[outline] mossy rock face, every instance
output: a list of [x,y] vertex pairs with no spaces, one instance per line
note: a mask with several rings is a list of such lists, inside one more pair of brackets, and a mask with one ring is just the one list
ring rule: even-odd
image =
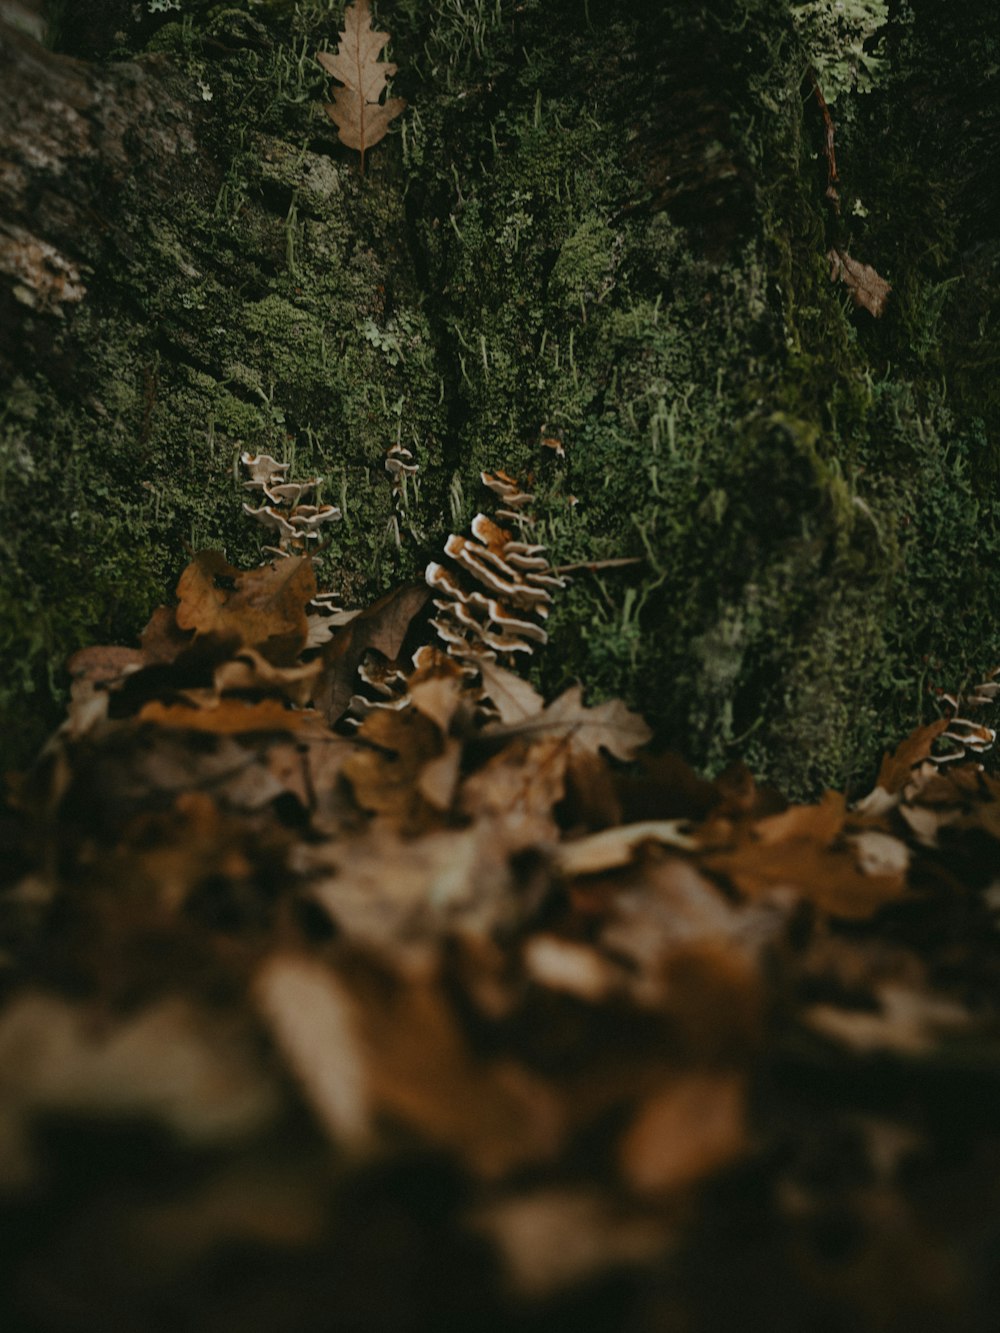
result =
[[[989,4],[963,7],[963,39],[946,58],[956,87],[975,73],[983,98],[972,128],[951,101],[926,116],[948,7],[923,1],[884,28],[877,87],[837,98],[841,215],[824,202],[823,125],[805,77],[810,57],[786,0],[632,6],[528,0],[456,7],[437,0],[400,0],[377,7],[409,109],[360,170],[321,107],[329,88],[313,52],[336,41],[341,3],[215,5],[183,2],[179,8],[93,5],[85,34],[67,17],[53,29],[60,47],[103,60],[87,76],[105,105],[150,88],[183,147],[158,164],[151,140],[98,200],[93,182],[77,251],[87,295],[55,313],[3,295],[23,332],[2,346],[9,391],[0,444],[3,656],[14,664],[1,703],[20,759],[59,714],[65,655],[87,641],[131,641],[154,605],[169,595],[190,546],[222,545],[235,562],[258,559],[233,472],[240,448],[265,449],[325,478],[324,495],[345,510],[319,574],[357,604],[418,571],[480,503],[479,469],[500,466],[536,490],[540,533],[558,565],[637,555],[641,566],[579,575],[559,601],[536,673],[548,691],[580,678],[593,696],[622,694],[695,763],[716,769],[739,755],[794,794],[866,779],[880,748],[918,721],[931,683],[955,687],[1000,659],[995,325],[1000,281],[997,211],[979,203],[996,185],[962,135],[997,140],[997,72]],[[876,267],[895,287],[878,323],[831,280],[825,251],[834,246]],[[383,461],[395,441],[412,449],[421,470],[399,525]]]

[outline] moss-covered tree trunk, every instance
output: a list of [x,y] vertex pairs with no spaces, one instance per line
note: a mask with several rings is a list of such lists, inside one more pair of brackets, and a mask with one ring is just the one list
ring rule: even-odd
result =
[[[322,578],[356,604],[417,571],[477,508],[479,469],[500,466],[535,489],[540,533],[557,565],[641,555],[642,565],[581,575],[560,600],[539,675],[550,690],[580,677],[593,693],[621,693],[694,761],[716,768],[739,754],[794,793],[863,776],[881,745],[919,719],[933,684],[956,687],[1000,658],[997,341],[1000,247],[994,150],[1000,131],[995,16],[992,4],[793,5],[787,0],[622,5],[596,0],[384,0],[377,10],[409,109],[360,168],[322,108],[329,88],[314,51],[336,44],[341,0],[96,3],[51,12],[46,47],[24,32],[30,6],[0,4],[0,363],[6,392],[0,437],[0,643],[7,756],[23,759],[58,714],[65,656],[85,642],[131,641],[194,547],[222,545],[235,562],[257,558],[233,470],[240,449],[265,450],[316,472],[345,515],[320,563]],[[875,267],[894,287],[878,322],[829,276],[831,247]],[[421,468],[399,523],[383,458],[397,440],[412,450]],[[840,208],[826,198],[825,129],[809,68],[818,69],[836,126]]]

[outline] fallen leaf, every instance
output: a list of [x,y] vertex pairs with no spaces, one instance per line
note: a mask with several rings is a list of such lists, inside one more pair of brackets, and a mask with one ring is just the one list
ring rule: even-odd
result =
[[73,682],[87,682],[94,686],[106,686],[120,680],[124,676],[139,669],[147,663],[143,650],[117,646],[99,647],[95,646],[79,650],[70,657],[67,663],[67,669]]
[[[289,789],[268,767],[254,756],[249,756],[250,761],[224,781],[212,785],[212,796],[228,809],[249,813],[263,809],[277,798],[286,794]],[[309,801],[297,790],[297,795],[306,809]]]
[[461,788],[459,803],[462,812],[474,818],[486,818],[494,823],[508,850],[536,847],[557,841],[558,831],[552,810],[564,795],[567,760],[567,748],[563,739],[547,738],[530,744],[508,746],[465,780]]
[[555,991],[570,994],[592,1003],[605,999],[615,988],[619,977],[615,968],[592,947],[549,934],[535,934],[524,945],[523,958],[526,972],[533,981]]
[[818,803],[795,805],[789,806],[785,811],[757,820],[753,827],[753,837],[762,844],[772,845],[795,840],[808,840],[828,847],[842,830],[846,815],[846,803],[843,794],[828,790]]
[[364,1049],[360,1039],[355,1005],[349,993],[331,970],[317,961],[292,953],[281,953],[265,961],[254,979],[253,992],[258,1008],[321,1125],[338,1145],[358,1150],[370,1139],[370,1097]]
[[475,1212],[470,1220],[473,1228],[489,1237],[499,1248],[509,1285],[520,1298],[537,1302],[575,1284],[585,1284],[614,1269],[648,1264],[667,1248],[669,1233],[662,1219],[635,1215],[615,1206],[603,1193],[591,1188],[550,1187],[500,1200]]
[[513,873],[492,829],[485,824],[466,828],[434,831],[415,839],[405,839],[382,827],[347,842],[332,841],[297,853],[295,867],[310,878],[305,894],[324,909],[341,937],[364,950],[382,956],[398,972],[426,973],[429,959],[437,958],[445,934],[488,938],[496,928],[509,929],[519,923],[525,907],[512,889]]
[[555,869],[565,877],[601,873],[630,864],[644,843],[651,842],[685,851],[697,851],[700,846],[698,839],[692,835],[688,821],[678,820],[660,820],[618,826],[575,840],[563,842],[553,849],[552,859]]
[[604,946],[614,953],[631,960],[640,970],[657,970],[667,957],[691,945],[718,945],[730,953],[755,957],[781,929],[780,917],[754,904],[736,904],[688,860],[670,856],[637,869],[623,882],[617,882],[601,935]]
[[315,705],[324,712],[331,726],[345,713],[355,692],[357,669],[367,651],[375,650],[391,661],[398,657],[411,622],[427,602],[431,592],[426,586],[410,584],[391,591],[355,617],[324,646],[320,658],[322,669],[314,693]]
[[[614,891],[604,905],[599,940],[603,952],[628,967],[628,989],[637,1005],[671,1012],[677,1037],[700,1059],[710,1058],[713,1051],[729,1058],[734,1051],[746,1051],[757,1043],[761,1006],[761,965],[764,957],[785,933],[785,915],[768,903],[736,903],[689,861],[673,857],[651,861],[614,882]],[[574,904],[582,902],[576,886],[572,890]]]
[[649,741],[653,733],[640,716],[628,709],[621,700],[613,700],[588,708],[582,703],[582,686],[572,687],[541,712],[511,723],[489,723],[482,733],[494,740],[516,736],[565,738],[574,744],[594,752],[603,749],[623,762],[632,759],[640,747]]
[[443,736],[447,735],[453,719],[461,704],[462,698],[461,680],[454,677],[437,676],[428,678],[410,686],[408,692],[412,705],[421,713],[436,724]]
[[948,727],[948,719],[941,718],[916,730],[899,744],[891,754],[886,752],[883,756],[875,787],[872,792],[856,804],[855,811],[861,814],[879,815],[898,804],[900,794],[911,779],[914,768],[929,757],[933,743]]
[[[268,698],[254,704],[234,698],[225,698],[216,702],[215,706],[195,707],[185,704],[167,704],[154,700],[145,705],[139,713],[139,721],[153,724],[159,727],[206,732],[222,735],[271,732],[290,732],[322,726],[322,718],[313,710],[292,710],[278,700]],[[217,696],[206,694],[206,705]]]
[[480,667],[480,671],[484,692],[497,709],[501,722],[507,724],[518,724],[538,714],[544,709],[544,699],[527,680],[484,659]]
[[290,793],[298,799],[303,808],[308,810],[312,804],[315,789],[310,782],[310,774],[308,760],[308,752],[314,747],[302,747],[292,743],[282,744],[270,745],[266,752],[266,761],[268,773],[281,789]]
[[177,624],[176,609],[172,607],[161,606],[155,610],[140,636],[140,642],[147,664],[168,664],[174,661],[181,652],[190,645],[193,636],[191,631],[182,630]]
[[389,817],[402,827],[415,831],[431,822],[434,810],[419,792],[418,782],[423,766],[443,752],[443,739],[437,726],[414,708],[401,711],[375,710],[368,715],[357,734],[358,748],[343,762],[342,771],[351,785],[357,803],[364,811]]
[[851,848],[829,848],[808,839],[802,838],[783,842],[763,843],[748,839],[733,851],[710,854],[703,859],[703,868],[710,873],[723,876],[741,893],[751,898],[793,895],[806,901],[832,916],[850,920],[867,920],[888,903],[900,897],[906,888],[902,873],[872,875],[860,871]]
[[571,747],[567,767],[567,791],[564,809],[567,827],[577,826],[594,831],[621,824],[624,820],[621,803],[614,779],[615,774],[603,755],[576,747]]
[[[181,791],[168,808],[142,821],[138,848],[124,844],[112,870],[113,877],[129,885],[133,893],[155,903],[171,916],[188,907],[199,884],[211,883],[213,900],[218,901],[233,891],[240,893],[253,881],[254,869],[249,858],[242,821],[222,809],[220,797],[226,784],[221,782],[211,793],[195,790]],[[266,774],[259,786],[275,791]],[[247,804],[252,808],[257,796],[252,790]],[[239,773],[232,780],[234,787],[239,783]]]
[[107,720],[109,707],[109,691],[85,677],[71,684],[70,699],[66,717],[59,730],[59,736],[71,740],[76,740],[100,727]]
[[901,985],[884,984],[875,991],[879,1006],[877,1011],[845,1008],[828,1004],[813,1005],[805,1011],[803,1018],[808,1027],[855,1051],[866,1054],[878,1051],[890,1051],[905,1055],[917,1056],[930,1051],[941,1041],[972,1030],[977,1026],[975,1018],[964,1006],[952,1000]]
[[337,125],[340,139],[347,146],[360,151],[362,174],[366,151],[384,137],[391,121],[405,109],[406,101],[400,98],[389,98],[383,103],[379,100],[386,87],[386,79],[396,73],[396,64],[378,60],[382,50],[390,38],[390,33],[372,30],[369,0],[356,0],[346,8],[337,53],[319,52],[317,58],[327,72],[345,86],[333,90],[334,103],[326,106],[327,112]]
[[356,752],[357,746],[354,740],[327,733],[309,733],[299,739],[305,741],[303,757],[308,780],[308,788],[313,800],[312,820],[315,827],[327,833],[332,833],[339,828],[342,820],[348,812],[354,819],[356,808],[351,800],[348,788],[341,781],[341,770],[347,757]]
[[220,664],[214,672],[214,686],[220,694],[235,691],[279,693],[295,705],[304,706],[311,700],[315,682],[321,670],[321,664],[317,661],[301,665],[282,667],[275,666],[253,648],[245,648],[234,657]]
[[370,1055],[369,1074],[372,1092],[380,1107],[431,1143],[455,1151],[476,1175],[493,1181],[531,1163],[548,1160],[558,1151],[564,1132],[564,1115],[554,1092],[536,1075],[507,1059],[485,1060],[472,1055],[441,989],[428,981],[397,988],[395,995],[381,1003],[370,993],[361,1005]]
[[307,640],[308,626],[305,608],[317,590],[310,560],[304,557],[291,556],[250,571],[241,571],[228,564],[221,552],[201,551],[183,573],[176,591],[180,600],[177,610],[177,626],[204,634],[236,635],[243,644],[257,649],[270,663],[290,666]]
[[453,803],[459,780],[462,751],[461,742],[453,738],[445,738],[443,753],[424,764],[417,781],[418,792],[437,810],[443,812],[449,811]]
[[906,844],[898,838],[877,829],[866,829],[849,837],[849,843],[854,848],[857,864],[865,874],[874,875],[897,876],[904,875],[910,864],[910,851]]
[[274,1116],[278,1103],[275,1086],[256,1069],[252,1046],[240,1023],[219,1018],[183,999],[165,999],[125,1020],[109,1021],[89,1006],[31,990],[22,994],[0,1014],[0,1178],[8,1189],[27,1183],[32,1173],[30,1131],[34,1116],[59,1114],[108,1119],[148,1117],[196,1144],[236,1142],[257,1132]]
[[632,1189],[643,1195],[687,1189],[745,1155],[748,1148],[745,1079],[740,1072],[691,1072],[671,1081],[644,1101],[621,1140],[619,1151],[622,1174]]
[[[897,856],[886,865],[884,856],[878,863],[875,844],[858,843],[842,837],[846,818],[846,803],[843,794],[827,791],[819,803],[789,806],[785,811],[760,819],[738,833],[736,847],[707,854],[702,863],[707,872],[724,875],[736,889],[750,897],[796,894],[831,915],[849,919],[866,919],[905,890],[905,863]],[[877,864],[884,866],[877,874]]]
[[830,276],[833,281],[839,280],[847,286],[855,306],[866,309],[877,319],[883,314],[887,300],[892,290],[891,285],[877,273],[873,267],[855,260],[846,253],[832,248],[827,255],[831,265]]

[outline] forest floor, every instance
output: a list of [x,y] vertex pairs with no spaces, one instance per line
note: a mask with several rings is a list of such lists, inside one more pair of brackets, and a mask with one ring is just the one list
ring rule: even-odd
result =
[[[578,686],[548,704],[523,679],[483,658],[479,671],[425,642],[427,589],[407,585],[352,618],[317,605],[309,561],[293,555],[245,573],[204,552],[184,571],[177,605],[156,612],[138,649],[86,649],[73,660],[74,696],[67,720],[28,773],[11,778],[3,825],[0,1159],[4,1328],[22,1330],[442,1330],[995,1329],[1000,1268],[1000,929],[1000,782],[972,761],[990,733],[953,717],[922,727],[885,758],[870,795],[852,803],[832,790],[813,804],[790,804],[738,764],[707,782],[671,753],[648,753],[643,720],[614,700],[588,709]],[[337,723],[359,681],[369,689],[354,699],[355,729]]]
[[[12,237],[0,325],[0,654],[19,671],[0,691],[4,743],[28,755],[70,660],[71,698],[62,726],[0,789],[0,1328],[13,1333],[882,1333],[994,1333],[1000,1323],[1000,782],[988,760],[1000,671],[934,705],[932,680],[975,679],[996,656],[1000,561],[997,425],[996,47],[993,5],[849,5],[813,33],[778,0],[686,5],[398,0],[389,11],[393,130],[379,146],[338,138],[329,106],[339,3],[53,5],[57,52],[3,24],[26,4],[0,4],[0,205]],[[134,648],[122,647],[164,592],[185,547],[191,561]],[[885,7],[850,73],[841,21],[866,30]],[[257,507],[232,502],[241,460]],[[493,507],[457,536],[474,511],[480,475]],[[257,522],[278,545],[255,570]]]

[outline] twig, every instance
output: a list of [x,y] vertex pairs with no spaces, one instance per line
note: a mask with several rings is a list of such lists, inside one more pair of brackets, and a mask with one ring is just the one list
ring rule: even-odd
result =
[[618,558],[589,562],[581,562],[555,567],[552,572],[558,575],[579,571],[595,572],[603,569],[618,568],[643,563],[646,557],[631,557],[629,558]]
[[823,118],[825,130],[825,141],[824,148],[828,169],[828,181],[825,195],[832,203],[835,213],[840,214],[840,199],[837,187],[840,183],[836,162],[834,139],[834,125],[828,105],[822,93],[814,70],[810,67],[809,74],[813,93]]

